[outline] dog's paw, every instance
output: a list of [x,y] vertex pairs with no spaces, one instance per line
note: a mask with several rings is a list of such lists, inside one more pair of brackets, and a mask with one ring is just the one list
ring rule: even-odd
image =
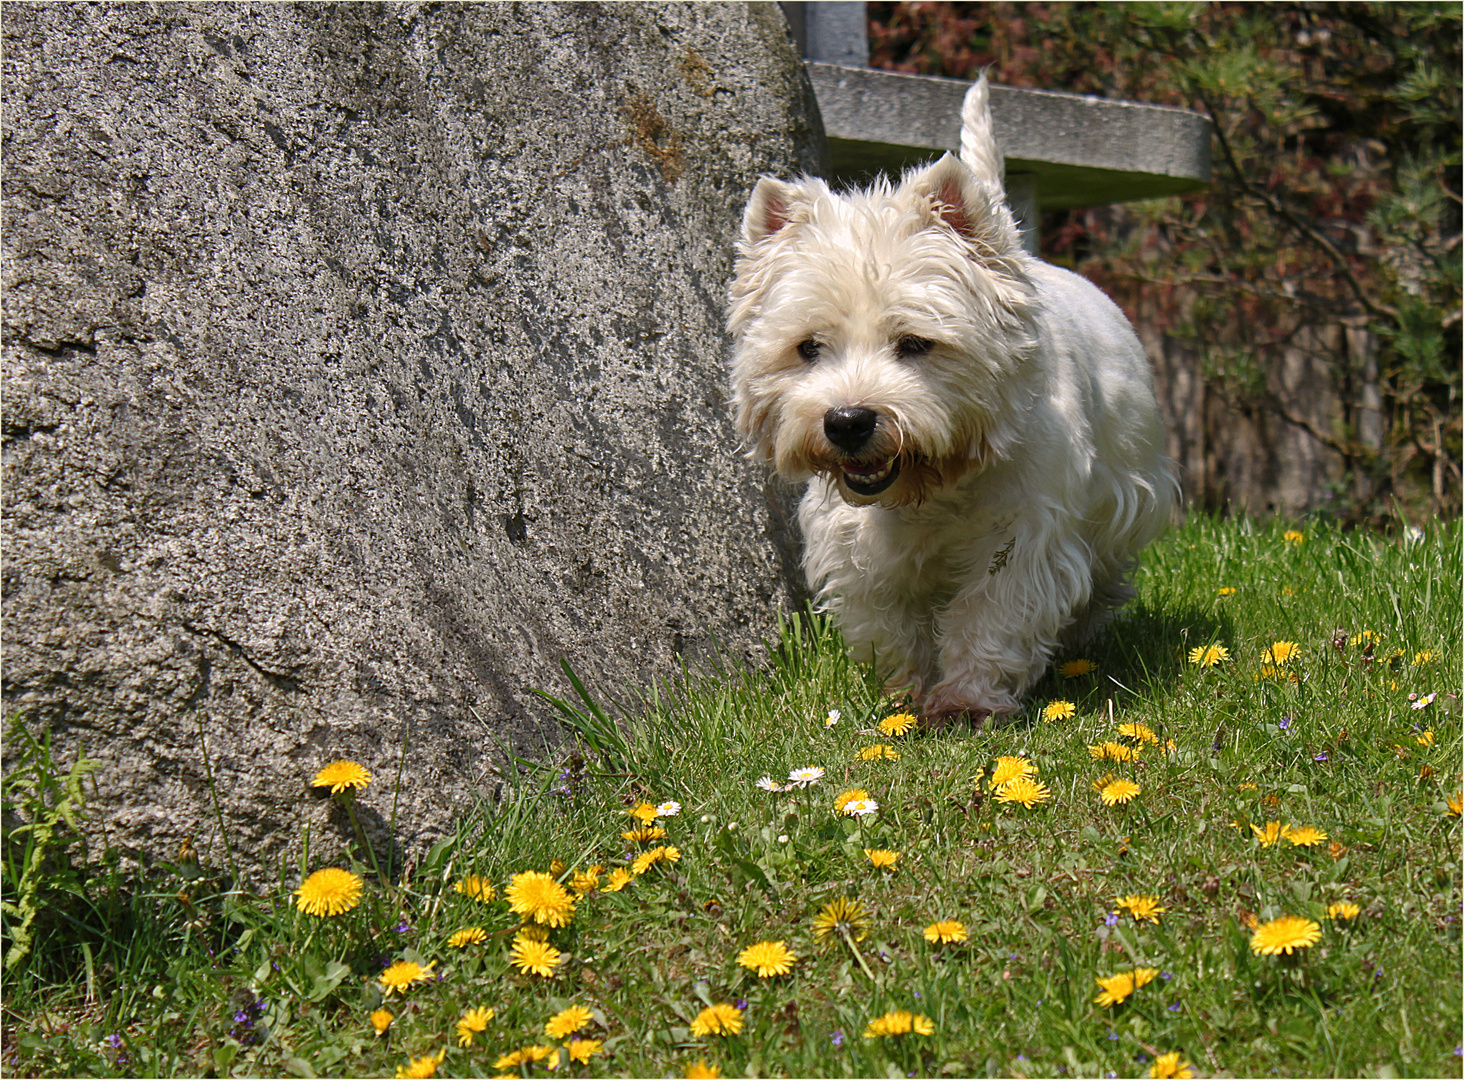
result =
[[950,707],[922,711],[918,718],[919,727],[926,732],[941,732],[954,728],[969,727],[972,732],[980,731],[984,722],[994,714],[990,710],[977,707]]

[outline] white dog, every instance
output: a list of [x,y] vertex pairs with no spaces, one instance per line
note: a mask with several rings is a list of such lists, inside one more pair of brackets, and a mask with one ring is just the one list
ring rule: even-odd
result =
[[1128,580],[1137,554],[1168,522],[1178,491],[1162,449],[1162,429],[1143,348],[1119,309],[1090,282],[1027,255],[1003,194],[1003,159],[994,142],[984,75],[964,100],[961,153],[866,190],[836,195],[819,179],[760,179],[745,211],[728,323],[734,342],[732,378],[737,425],[756,453],[788,480],[811,480],[800,508],[808,582],[859,658],[873,660],[891,692],[909,691],[927,720],[1011,714],[1059,648],[1085,642],[1133,592]]

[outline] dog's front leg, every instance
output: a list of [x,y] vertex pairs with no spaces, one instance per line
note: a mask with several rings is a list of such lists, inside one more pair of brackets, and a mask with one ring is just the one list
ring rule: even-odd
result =
[[964,716],[977,725],[987,716],[1004,716],[1018,711],[1021,696],[1046,671],[1063,630],[1089,601],[1092,589],[1090,554],[1079,536],[1054,535],[1041,529],[1019,529],[1005,556],[971,570],[955,596],[937,617],[939,681],[921,703],[922,713],[937,723]]

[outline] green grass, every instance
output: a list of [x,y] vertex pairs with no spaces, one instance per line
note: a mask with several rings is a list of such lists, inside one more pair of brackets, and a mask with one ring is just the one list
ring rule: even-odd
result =
[[[318,862],[305,854],[268,896],[221,890],[217,855],[161,870],[142,887],[99,868],[90,879],[48,881],[32,954],[7,978],[3,1058],[6,1075],[392,1075],[412,1059],[446,1050],[437,1075],[493,1075],[500,1055],[549,1040],[543,1024],[566,1004],[589,1007],[601,1054],[558,1074],[676,1076],[700,1058],[729,1075],[1143,1076],[1158,1054],[1176,1050],[1200,1073],[1240,1075],[1461,1075],[1460,820],[1445,803],[1460,787],[1461,527],[1454,521],[1413,542],[1308,525],[1299,544],[1274,526],[1196,518],[1146,553],[1137,601],[1090,652],[1091,674],[1039,684],[1020,723],[992,731],[877,737],[872,724],[895,710],[824,625],[791,619],[764,672],[681,675],[609,719],[576,700],[582,753],[518,767],[514,781],[389,889],[368,872],[361,906],[331,919],[298,913],[290,892]],[[552,979],[517,973],[507,962],[515,918],[502,897],[514,873],[626,865],[628,808],[641,799],[682,804],[662,825],[681,859],[652,868],[619,893],[589,895],[550,940],[570,956]],[[998,802],[981,778],[997,755],[1029,756],[1052,798],[1030,809]],[[1284,915],[1315,919],[1322,938],[1290,959],[1254,955],[1248,923]],[[367,1016],[383,1003],[375,976],[401,957],[434,964],[436,978],[388,999],[393,1026],[378,1038]],[[817,940],[811,920],[837,897],[855,898],[869,915],[867,938]],[[1134,763],[1097,762],[1088,751],[1126,723],[1146,724],[1158,738]],[[762,980],[736,963],[739,951],[760,940],[782,940],[799,957],[789,975]],[[740,1035],[693,1037],[692,1020],[711,1002],[746,1002]],[[898,1008],[929,1017],[933,1034],[863,1039],[870,1020]],[[1120,1005],[1097,1006],[1097,978],[1141,967],[1160,973]],[[1250,826],[1274,821],[1324,830],[1323,844],[1262,846]],[[1125,806],[1104,807],[1092,784],[1107,771],[1137,781],[1142,793]],[[1118,896],[1153,894],[1166,909],[1156,925],[1112,916]],[[815,764],[827,775],[799,792],[769,794],[754,781]],[[880,803],[869,819],[836,816],[835,796],[858,786]],[[456,1045],[457,1017],[481,1005],[497,1013],[469,1048]],[[967,942],[936,947],[921,932],[939,918],[964,922]],[[468,873],[493,880],[499,898],[483,904],[452,889]],[[1300,648],[1271,678],[1263,674],[1262,652],[1280,640]],[[1231,658],[1211,668],[1188,663],[1189,649],[1223,644]],[[485,944],[451,949],[447,937],[474,924],[490,934]],[[895,746],[899,760],[856,761],[855,751],[880,741]],[[900,851],[894,872],[875,871],[864,848]],[[1040,710],[1055,699],[1076,705],[1073,718],[1046,723]],[[1327,918],[1328,904],[1345,899],[1362,908],[1351,923]],[[382,807],[391,793],[373,785],[359,799]],[[1408,695],[1436,693],[1433,703],[1414,710]]]

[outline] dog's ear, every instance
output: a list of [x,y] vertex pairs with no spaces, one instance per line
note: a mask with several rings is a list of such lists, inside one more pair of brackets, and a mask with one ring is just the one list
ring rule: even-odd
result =
[[755,244],[782,229],[792,220],[795,205],[804,200],[804,192],[801,186],[786,183],[769,176],[763,176],[757,183],[746,207],[742,224],[742,237],[748,244]]
[[956,233],[982,250],[999,258],[1009,258],[1022,252],[1021,236],[1001,191],[978,181],[958,158],[948,153],[933,164],[906,176],[902,188],[928,200],[939,218]]

